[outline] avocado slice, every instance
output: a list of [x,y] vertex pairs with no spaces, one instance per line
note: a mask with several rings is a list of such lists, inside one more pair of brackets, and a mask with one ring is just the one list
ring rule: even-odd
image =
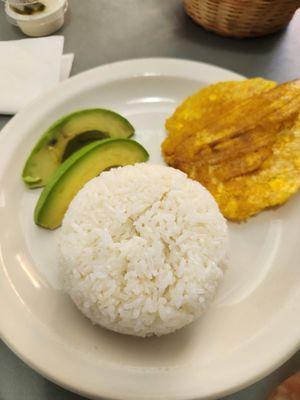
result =
[[60,164],[75,151],[87,144],[93,141],[105,138],[113,138],[117,137],[128,138],[134,134],[134,129],[127,119],[116,113],[110,110],[95,108],[97,109],[85,109],[72,113],[61,118],[49,127],[47,131],[43,134],[34,147],[25,164],[22,175],[22,178],[29,188],[35,188],[44,186],[48,182],[50,177]]
[[107,139],[98,141],[88,144],[73,154],[63,163],[58,168],[52,176],[50,180],[41,193],[34,212],[34,220],[37,225],[49,229],[55,229],[60,226],[65,213],[71,201],[84,184],[99,174],[103,171],[116,166],[122,166],[147,161],[149,156],[146,150],[138,143],[129,139],[115,138],[117,139]]

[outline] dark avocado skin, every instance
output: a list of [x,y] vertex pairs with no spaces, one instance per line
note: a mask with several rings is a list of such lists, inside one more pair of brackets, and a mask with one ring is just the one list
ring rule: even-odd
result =
[[127,119],[112,111],[104,109],[97,108],[93,109],[84,109],[64,116],[51,125],[38,141],[31,152],[25,164],[22,174],[23,180],[29,188],[35,188],[44,186],[48,181],[50,177],[61,163],[67,159],[72,153],[87,144],[99,139],[119,137],[130,138],[134,133],[134,129]]
[[59,166],[52,176],[50,180],[41,193],[34,212],[34,220],[37,225],[52,230],[58,228],[61,224],[65,213],[71,201],[81,188],[91,179],[100,174],[100,173],[113,167],[133,164],[147,161],[149,157],[148,152],[140,144],[133,140],[120,138],[106,139],[90,143],[71,155],[68,159]]

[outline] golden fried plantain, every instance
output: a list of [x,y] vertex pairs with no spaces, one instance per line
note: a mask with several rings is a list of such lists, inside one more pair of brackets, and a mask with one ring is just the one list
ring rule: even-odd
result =
[[221,82],[204,88],[188,98],[178,107],[173,115],[166,122],[166,128],[169,134],[162,145],[162,149],[166,156],[172,157],[175,147],[181,143],[183,138],[187,136],[192,135],[201,130],[204,126],[210,122],[214,122],[218,118],[220,118],[242,101],[255,95],[271,89],[276,86],[275,82],[262,79],[263,78],[255,78],[242,81],[235,81]]
[[229,219],[239,221],[244,220],[265,208],[284,203],[300,186],[300,81],[294,81],[279,85],[258,78],[239,82],[227,82],[214,85],[204,89],[187,99],[175,112],[166,124],[169,134],[162,145],[163,156],[168,164],[185,172],[192,178],[197,180],[207,187],[218,203],[223,215]]

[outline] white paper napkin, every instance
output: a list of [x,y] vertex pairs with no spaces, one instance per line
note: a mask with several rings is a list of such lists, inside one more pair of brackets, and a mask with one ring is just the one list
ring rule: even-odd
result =
[[74,54],[72,53],[68,54],[66,54],[62,56],[60,72],[59,77],[60,82],[69,78],[73,63],[74,58]]
[[68,79],[72,66],[74,55],[72,54],[63,55],[64,36],[51,36],[51,37],[19,40],[14,41],[0,42],[0,114],[14,114],[39,95],[55,86],[61,80]]

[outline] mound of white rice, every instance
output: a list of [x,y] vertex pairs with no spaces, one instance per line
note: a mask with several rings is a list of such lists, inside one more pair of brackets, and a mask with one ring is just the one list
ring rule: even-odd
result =
[[223,276],[224,260],[227,250],[227,230],[226,223],[214,200],[207,190],[198,183],[188,178],[184,173],[169,167],[145,164],[139,164],[110,170],[103,173],[86,184],[73,200],[65,216],[59,241],[60,263],[64,287],[80,310],[94,323],[120,333],[140,336],[161,335],[170,333],[190,323],[200,316],[214,296],[217,288]]

